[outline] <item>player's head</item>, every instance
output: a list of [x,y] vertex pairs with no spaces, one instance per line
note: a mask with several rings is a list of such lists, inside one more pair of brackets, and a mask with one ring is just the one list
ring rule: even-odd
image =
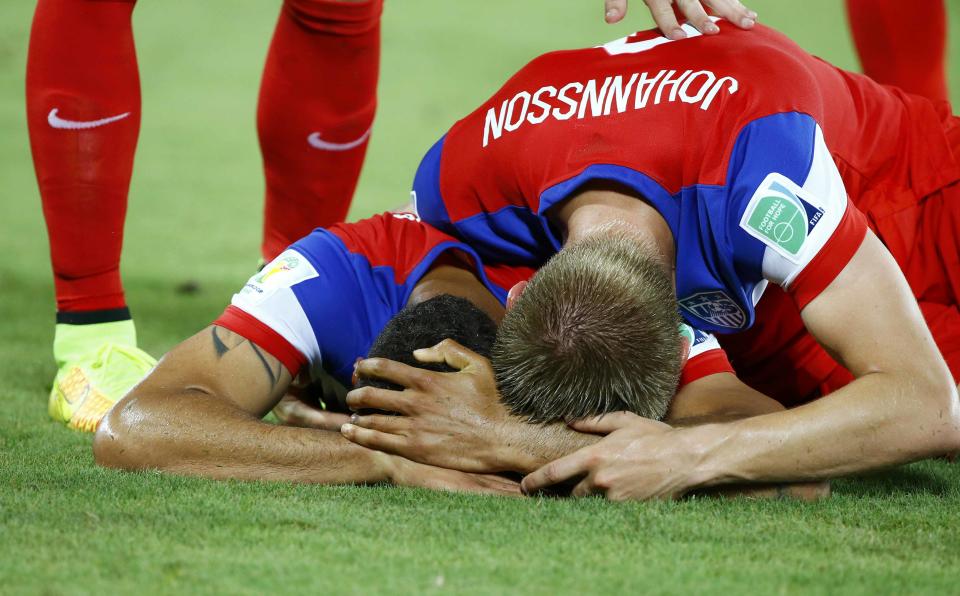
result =
[[535,422],[577,419],[625,409],[656,420],[662,418],[676,389],[680,371],[682,347],[678,331],[680,321],[670,276],[642,243],[624,232],[607,231],[588,237],[563,249],[538,271],[502,321],[492,355],[492,363],[503,402],[516,414]]
[[[416,367],[443,372],[451,372],[455,370],[444,363],[422,363],[414,358],[413,350],[431,347],[448,338],[489,359],[496,334],[496,324],[489,316],[466,299],[446,294],[442,294],[416,304],[405,307],[390,320],[371,346],[368,357],[385,358]],[[395,385],[374,379],[359,379],[358,388],[367,385],[390,389],[403,389]]]

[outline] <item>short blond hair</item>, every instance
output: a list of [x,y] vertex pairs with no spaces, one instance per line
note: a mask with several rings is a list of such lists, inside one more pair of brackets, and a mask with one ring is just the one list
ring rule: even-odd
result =
[[503,402],[514,413],[534,422],[580,419],[626,409],[647,418],[662,419],[676,390],[681,366],[681,341],[678,330],[680,322],[672,280],[651,249],[626,232],[611,229],[590,236],[561,250],[533,277],[512,309],[505,316],[492,352],[492,363]]

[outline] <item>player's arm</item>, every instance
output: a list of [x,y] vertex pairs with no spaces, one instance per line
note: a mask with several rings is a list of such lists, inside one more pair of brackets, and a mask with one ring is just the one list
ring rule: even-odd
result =
[[[784,406],[778,402],[744,384],[732,371],[723,371],[698,378],[684,385],[673,399],[665,421],[673,427],[687,427],[713,423],[734,421],[785,410]],[[724,497],[771,498],[795,498],[803,500],[813,500],[830,496],[830,481],[819,482],[777,483],[764,485],[750,484],[732,485],[695,491],[699,494]]]
[[732,422],[677,429],[629,415],[605,422],[589,421],[573,424],[579,431],[608,433],[601,442],[539,469],[523,480],[524,489],[531,492],[576,476],[586,475],[573,491],[581,495],[600,492],[613,499],[638,499],[679,496],[692,489],[742,482],[759,483],[810,481],[900,464],[957,450],[960,445],[960,413],[957,390],[901,272],[885,248],[870,231],[837,276],[800,311],[808,330],[856,377],[852,383],[824,398],[794,409]]
[[823,478],[912,461],[953,451],[960,447],[960,412],[955,385],[896,262],[870,231],[853,258],[831,284],[800,312],[809,331],[857,377],[852,383],[822,399],[793,410],[731,424],[703,427],[697,441],[704,450],[704,462],[698,467],[699,483],[710,484],[734,481],[794,480]]
[[387,482],[440,489],[498,493],[516,492],[508,481],[431,468],[359,447],[344,439],[339,433],[268,424],[259,419],[278,402],[291,382],[291,374],[280,361],[258,345],[225,328],[212,325],[171,350],[141,383],[116,405],[100,425],[94,441],[94,456],[100,465],[129,470],[151,469],[218,479],[273,480],[337,484]]
[[695,380],[681,387],[671,402],[665,421],[672,426],[693,426],[709,422],[734,420],[781,411],[785,408],[778,402],[744,384],[731,372],[719,372]]
[[99,464],[124,469],[158,469],[176,473],[221,478],[294,480],[308,482],[373,482],[389,480],[386,463],[378,454],[353,446],[335,433],[271,425],[259,419],[281,399],[291,381],[291,375],[275,357],[255,344],[224,327],[210,326],[170,351],[151,374],[118,403],[99,428],[93,449]]
[[782,112],[747,124],[732,154],[730,206],[725,215],[731,240],[740,247],[732,253],[739,266],[785,288],[797,304],[809,332],[857,377],[849,386],[809,405],[735,422],[672,430],[648,421],[624,418],[599,444],[542,468],[523,481],[529,491],[585,473],[578,493],[604,492],[610,498],[643,498],[675,496],[693,488],[737,482],[773,482],[813,480],[899,464],[956,450],[960,442],[960,413],[956,389],[900,269],[876,237],[867,229],[862,215],[848,203],[844,185],[818,126],[808,115]]

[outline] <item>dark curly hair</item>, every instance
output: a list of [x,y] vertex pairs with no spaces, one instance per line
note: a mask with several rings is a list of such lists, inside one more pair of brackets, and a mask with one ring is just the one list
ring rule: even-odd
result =
[[[414,358],[413,350],[432,347],[445,339],[452,339],[469,349],[485,357],[489,358],[496,337],[497,326],[489,316],[466,299],[446,294],[442,294],[416,304],[405,307],[388,322],[369,350],[368,357],[385,358],[415,367],[442,372],[451,372],[455,370],[444,363],[422,363]],[[376,379],[360,378],[356,387],[370,386],[398,390],[403,388],[394,384]]]

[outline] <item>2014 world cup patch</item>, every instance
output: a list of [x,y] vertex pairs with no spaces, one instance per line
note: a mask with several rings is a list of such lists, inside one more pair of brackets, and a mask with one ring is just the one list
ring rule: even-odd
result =
[[240,294],[255,303],[259,302],[273,294],[279,289],[292,286],[298,283],[318,276],[318,272],[306,258],[295,250],[288,249],[269,263],[246,283]]
[[778,173],[770,173],[755,192],[741,218],[740,227],[787,259],[794,263],[800,263],[800,255],[808,237],[823,217],[824,210],[814,205],[814,200],[800,187],[784,176]]

